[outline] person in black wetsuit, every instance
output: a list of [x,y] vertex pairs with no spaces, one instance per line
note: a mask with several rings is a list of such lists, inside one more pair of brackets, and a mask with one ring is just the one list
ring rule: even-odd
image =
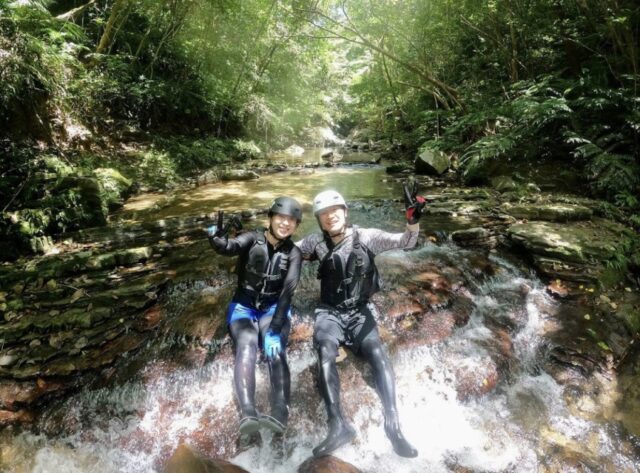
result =
[[315,319],[313,340],[318,355],[319,387],[327,410],[329,431],[326,439],[312,450],[315,457],[326,455],[352,440],[356,432],[344,419],[340,404],[340,383],[336,363],[339,345],[343,344],[349,347],[355,354],[364,358],[372,368],[378,393],[383,404],[385,432],[397,454],[404,457],[415,457],[419,453],[405,438],[401,431],[396,403],[394,374],[390,360],[379,337],[376,321],[379,313],[369,299],[379,288],[378,273],[374,261],[375,256],[381,252],[397,248],[410,248],[416,245],[419,229],[419,219],[426,200],[418,195],[415,184],[411,191],[405,185],[405,197],[407,225],[404,233],[390,233],[377,229],[359,228],[347,224],[347,205],[343,197],[335,191],[323,191],[314,198],[313,209],[322,233],[309,235],[296,244],[301,248],[304,260],[320,260],[318,274],[321,284],[321,302],[315,310]]
[[[240,447],[255,443],[259,438],[258,429],[263,426],[279,434],[284,432],[288,421],[290,393],[290,374],[285,350],[290,329],[290,307],[292,296],[299,280],[302,257],[300,251],[290,239],[302,219],[302,208],[296,200],[286,197],[279,197],[271,204],[268,215],[268,228],[239,234],[234,238],[227,237],[228,227],[224,229],[219,218],[219,225],[208,228],[210,245],[221,255],[239,256],[237,264],[238,285],[227,312],[227,321],[235,347],[234,386],[240,409]],[[271,388],[271,415],[259,414],[255,406],[255,368],[258,349],[261,344],[267,359]]]

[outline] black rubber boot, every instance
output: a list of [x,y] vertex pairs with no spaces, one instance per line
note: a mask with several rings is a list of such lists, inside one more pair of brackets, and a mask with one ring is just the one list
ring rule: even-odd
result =
[[236,443],[237,453],[240,453],[254,447],[262,447],[262,440],[260,432],[256,432],[245,434],[239,434]]
[[346,423],[341,412],[340,401],[340,384],[336,364],[337,347],[326,345],[321,345],[318,352],[319,358],[319,388],[327,409],[329,431],[325,440],[313,449],[313,455],[317,457],[327,455],[342,446],[351,441],[355,435],[354,429]]
[[342,446],[350,442],[355,436],[355,432],[353,428],[346,423],[342,417],[335,416],[329,419],[329,431],[325,440],[313,449],[313,456],[318,457],[328,455]]
[[418,455],[417,451],[405,438],[401,431],[396,404],[395,387],[394,375],[391,363],[384,349],[379,341],[375,340],[368,345],[363,345],[363,353],[371,365],[373,370],[377,390],[383,405],[385,421],[385,432],[391,443],[396,454],[403,457],[412,458]]
[[282,434],[286,428],[288,422],[290,398],[290,373],[285,354],[281,353],[276,359],[268,361],[268,365],[271,385],[271,415],[260,415],[260,421],[263,426],[278,434]]
[[255,432],[259,429],[258,414],[255,408],[255,369],[258,347],[257,332],[249,320],[242,319],[235,321],[231,324],[230,328],[235,344],[234,381],[234,387],[241,415],[239,429],[242,434],[251,434]]
[[400,429],[397,412],[392,413],[388,412],[385,412],[385,432],[391,443],[396,454],[402,457],[413,458],[417,456],[418,452],[404,437]]

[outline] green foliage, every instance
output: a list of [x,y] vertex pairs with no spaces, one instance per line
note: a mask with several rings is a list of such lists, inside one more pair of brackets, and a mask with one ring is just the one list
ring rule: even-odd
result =
[[245,141],[238,139],[233,141],[234,160],[244,161],[252,159],[256,159],[260,157],[262,153],[259,147],[252,141]]
[[142,180],[156,189],[164,189],[173,188],[179,182],[179,178],[177,168],[177,163],[171,159],[169,153],[153,149],[142,153],[138,158],[135,177],[138,180]]
[[58,20],[51,16],[45,8],[36,6],[13,3],[7,5],[0,10],[0,86],[0,123],[6,123],[3,127],[6,131],[19,132],[20,127],[27,125],[37,117],[42,121],[48,119],[48,109],[42,105],[47,98],[55,104],[60,105],[65,93],[65,82],[78,66],[77,54],[82,50],[85,37],[82,29],[75,24]]

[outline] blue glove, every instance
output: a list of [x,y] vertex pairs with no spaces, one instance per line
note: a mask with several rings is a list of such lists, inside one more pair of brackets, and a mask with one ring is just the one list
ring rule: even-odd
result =
[[275,359],[282,352],[281,339],[280,334],[276,334],[269,330],[268,330],[264,338],[264,349],[266,357],[270,360]]
[[209,237],[215,237],[218,230],[218,226],[216,225],[210,225],[206,230]]

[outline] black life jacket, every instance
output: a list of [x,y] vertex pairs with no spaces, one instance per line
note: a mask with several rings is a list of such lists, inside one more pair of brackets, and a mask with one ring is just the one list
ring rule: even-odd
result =
[[238,287],[253,300],[255,308],[262,309],[276,302],[283,288],[284,281],[289,267],[289,255],[294,243],[290,239],[284,240],[270,258],[266,237],[263,232],[258,229],[255,242],[239,263],[238,272]]
[[357,227],[353,227],[352,242],[353,249],[347,258],[334,251],[329,238],[325,243],[329,251],[320,264],[318,271],[318,277],[321,281],[321,302],[341,310],[351,309],[368,302],[371,296],[380,289],[379,276],[374,261],[375,256],[365,245],[360,242]]

